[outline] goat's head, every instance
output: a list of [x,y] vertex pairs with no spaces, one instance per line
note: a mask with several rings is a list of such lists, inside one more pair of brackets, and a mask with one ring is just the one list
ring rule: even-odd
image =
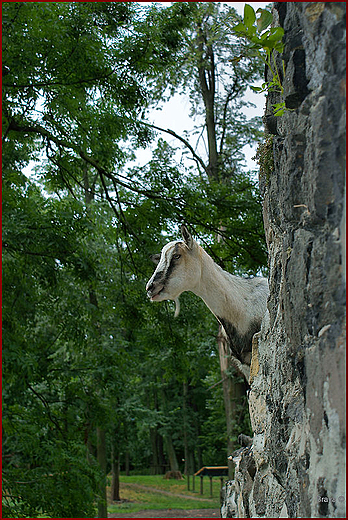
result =
[[[198,252],[200,247],[193,238],[185,226],[181,226],[181,230],[183,241],[174,241],[170,242],[164,246],[160,255],[153,255],[152,260],[158,264],[156,269],[146,286],[147,293],[152,301],[174,300],[178,303],[178,297],[182,292],[192,290],[197,284],[200,278],[200,265]],[[176,315],[179,313],[177,307]]]

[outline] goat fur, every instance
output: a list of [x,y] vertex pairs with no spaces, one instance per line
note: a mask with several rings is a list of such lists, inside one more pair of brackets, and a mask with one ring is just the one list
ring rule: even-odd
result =
[[242,363],[250,366],[252,336],[260,330],[262,319],[267,309],[267,300],[269,292],[267,279],[262,277],[246,278],[239,277],[227,272],[217,265],[204,249],[193,239],[186,227],[182,226],[182,233],[183,241],[172,241],[164,246],[160,256],[156,254],[154,260],[158,265],[146,286],[147,292],[152,301],[174,300],[176,304],[175,317],[180,313],[179,296],[183,291],[191,291],[202,299],[221,324],[229,341],[232,354]]

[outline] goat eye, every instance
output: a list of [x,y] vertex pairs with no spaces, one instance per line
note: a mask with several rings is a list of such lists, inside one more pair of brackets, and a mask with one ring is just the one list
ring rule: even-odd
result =
[[182,256],[180,254],[176,254],[172,256],[174,257],[173,258],[176,260],[180,258]]

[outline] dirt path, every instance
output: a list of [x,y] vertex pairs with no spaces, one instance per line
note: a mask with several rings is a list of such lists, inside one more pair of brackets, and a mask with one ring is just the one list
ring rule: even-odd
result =
[[146,510],[140,511],[136,513],[118,514],[110,514],[108,518],[212,518],[220,518],[220,511],[217,509],[195,509],[191,510],[173,509],[167,510]]

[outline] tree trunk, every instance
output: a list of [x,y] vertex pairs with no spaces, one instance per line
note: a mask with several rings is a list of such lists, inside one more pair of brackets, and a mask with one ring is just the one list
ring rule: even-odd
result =
[[151,474],[161,474],[164,472],[165,466],[163,450],[163,440],[161,436],[158,432],[157,427],[153,427],[155,428],[150,428],[150,439],[151,443],[152,457]]
[[[173,444],[171,431],[169,429],[163,436],[164,441],[167,455],[170,467],[170,471],[179,471],[179,467],[175,451]],[[161,392],[162,399],[163,403],[163,409],[168,417],[168,402],[165,389],[166,388],[162,387]]]
[[[222,335],[221,325],[218,337],[218,344],[222,382],[227,434],[227,457],[231,455],[236,448],[235,443],[232,437],[237,435],[236,428],[240,413],[238,406],[242,396],[245,395],[245,386],[243,382],[236,381],[232,379],[229,373],[232,366],[231,361],[230,348],[228,342],[223,334]],[[234,466],[234,462],[228,459],[229,477],[233,478]]]
[[113,445],[112,450],[112,454],[111,469],[112,473],[111,492],[111,501],[119,501],[121,500],[120,495],[120,488],[119,469],[120,471],[119,464],[119,453],[117,448]]
[[188,474],[191,475],[195,472],[195,465],[194,450],[189,450],[188,455]]
[[157,439],[158,435],[157,434],[157,429],[155,428],[150,428],[150,439],[151,445],[152,457],[151,474],[158,474],[159,464],[158,460]]
[[[101,478],[99,486],[99,494],[97,502],[98,510],[98,518],[107,518],[107,503],[106,484],[107,486],[106,477],[107,462],[106,447],[106,431],[97,426],[97,459],[101,473]],[[84,168],[84,190],[86,206],[88,209],[88,207],[94,199],[94,183],[90,183],[88,166],[85,163]],[[91,286],[89,289],[89,303],[93,305],[97,310],[98,306],[98,299],[94,290]],[[100,325],[93,315],[92,319],[93,325],[97,335],[101,335]]]
[[168,458],[170,466],[170,471],[179,471],[179,467],[175,451],[173,444],[171,434],[170,436],[169,434],[165,436],[165,441]]
[[188,419],[187,414],[187,401],[188,387],[187,382],[184,381],[183,384],[183,433],[184,455],[185,462],[184,469],[184,473],[185,475],[189,475],[189,469],[190,471],[189,464],[189,449],[188,445],[187,426]]
[[166,464],[164,452],[163,443],[163,437],[159,434],[157,432],[157,445],[158,453],[159,469],[161,474],[165,473],[166,468]]
[[102,474],[99,486],[98,507],[98,518],[107,518],[107,506],[106,483],[106,469],[107,465],[106,454],[106,438],[105,431],[98,427],[97,428],[97,460]]
[[127,450],[125,454],[125,472],[126,476],[129,476],[130,472],[130,455],[128,449]]
[[195,444],[192,439],[189,439],[188,432],[189,419],[188,414],[188,409],[190,405],[189,394],[189,387],[188,383],[184,381],[183,384],[183,434],[184,454],[185,460],[184,475],[192,475],[194,471],[194,449],[191,447]]
[[[165,471],[165,459],[163,449],[163,437],[159,434],[157,426],[153,426],[155,427],[150,428],[150,436],[152,456],[151,474],[163,474]],[[153,404],[156,411],[159,409],[158,404],[158,394],[156,390],[154,390],[153,395]],[[166,400],[165,391],[162,391],[162,398],[165,406]]]
[[[208,143],[208,166],[207,171],[210,177],[216,181],[221,180],[220,169],[220,160],[218,151],[216,130],[215,111],[216,72],[215,68],[214,51],[212,45],[209,41],[209,37],[204,32],[203,25],[197,27],[197,49],[199,58],[198,67],[198,75],[201,93],[205,108],[207,137]],[[234,381],[229,374],[229,370],[231,367],[230,348],[228,342],[221,333],[221,325],[217,339],[220,361],[221,376],[223,380],[223,391],[226,420],[227,434],[227,457],[234,451],[235,447],[232,437],[233,432],[236,436],[235,425],[238,418],[236,415],[238,404],[245,393],[245,384]],[[232,478],[234,466],[232,462],[228,460],[229,473]],[[226,99],[225,111],[227,106],[230,97],[230,93]],[[223,150],[223,138],[220,149]]]
[[[195,470],[195,468],[199,469],[203,466],[202,451],[200,446],[199,441],[201,434],[201,430],[200,423],[198,417],[198,408],[196,403],[193,403],[193,409],[196,413],[197,419],[195,422],[194,426],[195,432],[195,450],[193,453],[193,470]],[[195,455],[196,453],[197,461],[197,467],[196,464]]]
[[197,27],[197,43],[199,59],[198,72],[199,81],[202,97],[205,107],[206,124],[208,145],[208,153],[209,161],[207,170],[210,176],[216,179],[218,178],[218,165],[219,159],[217,145],[215,114],[215,71],[214,54],[211,44],[206,45],[205,36],[201,27]]

